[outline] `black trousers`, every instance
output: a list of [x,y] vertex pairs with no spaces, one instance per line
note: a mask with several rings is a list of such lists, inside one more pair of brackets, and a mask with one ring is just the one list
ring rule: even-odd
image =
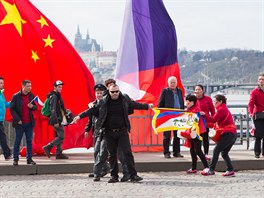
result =
[[[260,155],[262,153],[262,155],[264,155],[264,138],[260,137],[255,137],[255,142],[254,149],[255,155]],[[262,152],[261,151],[261,139],[262,141]]]
[[192,170],[196,170],[197,168],[197,154],[201,160],[201,161],[203,164],[204,168],[208,168],[209,167],[206,159],[204,154],[201,149],[201,141],[196,138],[197,139],[192,139],[191,142],[191,147],[190,152],[192,160]]
[[94,139],[94,159],[95,161],[93,171],[96,177],[100,177],[102,171],[106,171],[109,170],[109,165],[107,161],[108,156],[108,152],[106,146],[106,142],[103,138],[102,141],[99,136],[95,136]]
[[235,134],[231,132],[227,132],[227,133],[222,134],[219,141],[215,147],[213,153],[212,161],[209,167],[211,171],[214,171],[217,163],[218,161],[220,152],[225,162],[228,171],[233,171],[234,169],[231,162],[230,158],[228,154],[235,142],[237,137],[236,134]]
[[[171,131],[167,131],[163,133],[163,149],[164,149],[163,153],[165,154],[170,153],[169,150],[171,135]],[[173,131],[173,154],[181,153],[180,152],[180,138],[177,137],[177,130]]]
[[209,151],[209,136],[208,135],[209,131],[209,127],[208,129],[207,127],[206,132],[202,133],[201,136],[203,138],[203,142],[204,154],[207,155],[208,155]]
[[117,178],[118,178],[118,171],[119,173],[118,165],[118,161],[117,150],[120,149],[122,154],[121,159],[122,157],[121,164],[126,164],[128,172],[129,172],[130,176],[135,176],[137,173],[135,166],[134,158],[132,153],[128,132],[126,129],[116,132],[110,131],[112,130],[107,130],[105,136],[106,143],[109,154],[109,159],[111,176]]

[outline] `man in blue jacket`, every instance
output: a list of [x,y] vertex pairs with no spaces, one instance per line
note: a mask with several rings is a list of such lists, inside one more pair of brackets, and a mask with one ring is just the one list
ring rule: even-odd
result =
[[10,106],[10,102],[7,102],[4,95],[4,78],[0,76],[0,144],[3,151],[4,156],[6,160],[10,159],[12,158],[10,149],[7,143],[6,135],[4,129],[4,122],[6,110],[6,108],[9,108]]

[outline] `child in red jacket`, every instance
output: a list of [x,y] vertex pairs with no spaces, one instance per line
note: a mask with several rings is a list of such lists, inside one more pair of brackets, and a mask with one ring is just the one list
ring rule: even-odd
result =
[[[197,138],[191,139],[186,140],[191,142],[190,155],[191,153],[192,163],[192,167],[186,172],[189,174],[197,173],[197,155],[198,155],[202,162],[205,169],[202,171],[207,171],[208,167],[209,167],[206,159],[204,154],[201,149],[201,140],[196,137]],[[187,111],[192,112],[200,112],[200,108],[197,102],[197,99],[195,95],[190,94],[186,96],[186,101]],[[201,118],[198,120],[200,120],[199,125],[203,124],[203,122]],[[200,127],[200,129],[204,128],[205,129],[204,127]],[[205,131],[201,131],[201,133],[203,132]],[[191,130],[190,128],[189,130]]]

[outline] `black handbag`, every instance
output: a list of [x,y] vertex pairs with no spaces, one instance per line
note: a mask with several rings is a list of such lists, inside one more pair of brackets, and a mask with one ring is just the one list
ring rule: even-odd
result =
[[255,117],[255,120],[264,120],[264,112],[256,112],[254,119]]

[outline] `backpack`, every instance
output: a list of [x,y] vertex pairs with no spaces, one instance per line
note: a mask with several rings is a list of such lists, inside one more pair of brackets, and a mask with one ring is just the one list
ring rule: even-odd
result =
[[44,116],[49,117],[51,115],[50,108],[50,98],[52,97],[50,97],[46,99],[44,103],[44,105],[41,110],[41,114]]

